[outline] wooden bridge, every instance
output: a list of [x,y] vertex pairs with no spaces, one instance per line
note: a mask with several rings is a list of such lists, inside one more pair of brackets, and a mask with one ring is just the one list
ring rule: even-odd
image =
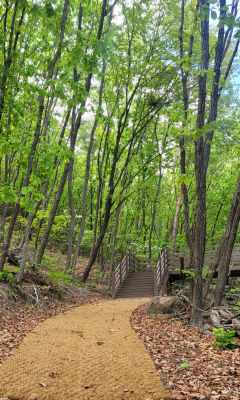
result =
[[[147,258],[139,258],[129,252],[125,255],[114,271],[112,277],[112,298],[129,297],[149,297],[165,295],[170,289],[170,282],[179,279],[186,277],[185,271],[189,270],[190,256],[190,252],[188,248],[174,249],[166,249],[161,250],[159,259],[152,259],[150,263]],[[240,244],[236,244],[233,250],[230,263],[230,276],[240,276]],[[211,246],[206,248],[204,263],[204,267],[209,267],[214,260],[216,250],[216,246]]]

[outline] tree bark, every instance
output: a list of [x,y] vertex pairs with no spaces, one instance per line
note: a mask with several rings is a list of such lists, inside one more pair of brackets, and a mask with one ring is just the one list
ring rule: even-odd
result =
[[[94,141],[95,134],[98,123],[98,115],[96,115],[90,136],[90,140],[87,153],[86,165],[86,169],[82,199],[82,215],[81,219],[80,230],[71,266],[72,271],[75,271],[75,269],[80,247],[84,233],[85,226],[87,213],[87,194],[89,178],[90,175],[91,157]],[[99,109],[102,105],[102,100],[104,84],[104,76],[101,80],[99,95],[99,104],[98,102]],[[103,61],[102,75],[104,75],[106,67],[105,61]]]
[[205,299],[207,295],[212,281],[212,280],[217,269],[218,269],[217,288],[216,287],[215,304],[216,306],[220,305],[222,299],[224,286],[228,275],[230,258],[231,258],[232,251],[235,241],[239,224],[240,212],[240,174],[239,174],[236,187],[236,190],[233,196],[232,201],[224,234],[223,235],[214,260],[209,269],[211,273],[207,275],[204,286],[204,290],[203,294]]
[[[196,211],[193,229],[190,266],[194,269],[193,303],[192,312],[192,324],[200,327],[202,324],[202,310],[203,306],[202,285],[203,285],[202,270],[204,262],[206,234],[206,175],[207,169],[202,167],[204,166],[206,157],[203,136],[195,142],[195,168],[196,190],[197,201],[196,204]],[[208,71],[209,61],[209,3],[205,0],[200,0],[200,7],[204,7],[208,14],[201,22],[201,69],[204,71]],[[207,90],[207,72],[203,72],[199,75],[198,82],[198,102],[197,125],[197,130],[201,130],[205,123],[205,114]]]
[[[7,79],[8,70],[10,69],[12,62],[13,37],[17,13],[18,8],[19,0],[16,0],[15,3],[14,8],[11,25],[9,37],[9,40],[7,53],[7,57],[6,58],[5,51],[5,47],[4,50],[4,66],[1,80],[0,97],[0,122],[3,114],[3,110],[5,101],[5,94]],[[9,10],[6,10],[5,21],[5,31],[6,29],[6,22],[8,11]],[[2,129],[0,125],[0,134],[2,131]],[[5,33],[6,35],[6,30]]]
[[112,239],[111,258],[111,263],[109,275],[109,287],[111,287],[112,273],[113,272],[115,267],[114,263],[115,257],[115,252],[117,237],[119,222],[119,218],[122,206],[122,203],[117,209],[116,211],[114,227],[112,235]]
[[176,245],[176,239],[178,231],[178,227],[179,215],[181,206],[182,198],[182,187],[181,187],[178,198],[176,210],[174,217],[173,226],[172,243],[172,248],[174,249]]
[[19,272],[17,276],[17,283],[20,284],[23,278],[25,268],[26,264],[29,241],[30,241],[31,226],[34,218],[34,214],[30,213],[29,215],[27,224],[25,232],[24,239],[23,247],[22,256],[20,264],[20,268]]

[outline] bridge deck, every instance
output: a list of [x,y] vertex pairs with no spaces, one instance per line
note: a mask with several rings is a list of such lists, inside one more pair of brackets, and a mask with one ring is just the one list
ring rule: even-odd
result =
[[[150,261],[146,258],[139,258],[128,252],[119,264],[113,273],[112,280],[112,297],[150,297],[154,295],[162,295],[167,292],[170,280],[184,278],[184,272],[190,269],[190,258],[189,249],[164,249],[159,259],[153,259]],[[230,271],[229,275],[232,277],[240,277],[240,244],[234,246],[230,263]],[[206,249],[204,264],[206,268],[210,266],[214,260],[217,249],[212,246]],[[215,277],[218,275],[216,270]]]

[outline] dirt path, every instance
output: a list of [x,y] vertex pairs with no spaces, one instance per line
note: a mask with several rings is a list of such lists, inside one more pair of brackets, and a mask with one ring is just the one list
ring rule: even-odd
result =
[[124,300],[109,301],[83,306],[45,321],[24,339],[15,356],[10,357],[0,368],[0,396],[13,400],[123,400],[127,399],[142,400],[159,400],[168,398],[167,392],[163,388],[157,372],[143,345],[130,327],[129,320],[132,310],[147,300],[144,299],[128,299]]

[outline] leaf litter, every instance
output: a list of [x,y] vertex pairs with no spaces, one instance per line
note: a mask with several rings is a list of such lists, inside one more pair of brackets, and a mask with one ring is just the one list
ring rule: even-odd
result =
[[240,400],[240,347],[233,350],[222,350],[212,346],[215,340],[214,336],[199,333],[195,328],[188,326],[179,320],[169,318],[165,316],[151,316],[147,315],[147,309],[148,305],[142,305],[133,312],[131,318],[131,325],[145,346],[155,365],[166,388],[171,394],[173,400],[192,400],[196,399],[207,400]]

